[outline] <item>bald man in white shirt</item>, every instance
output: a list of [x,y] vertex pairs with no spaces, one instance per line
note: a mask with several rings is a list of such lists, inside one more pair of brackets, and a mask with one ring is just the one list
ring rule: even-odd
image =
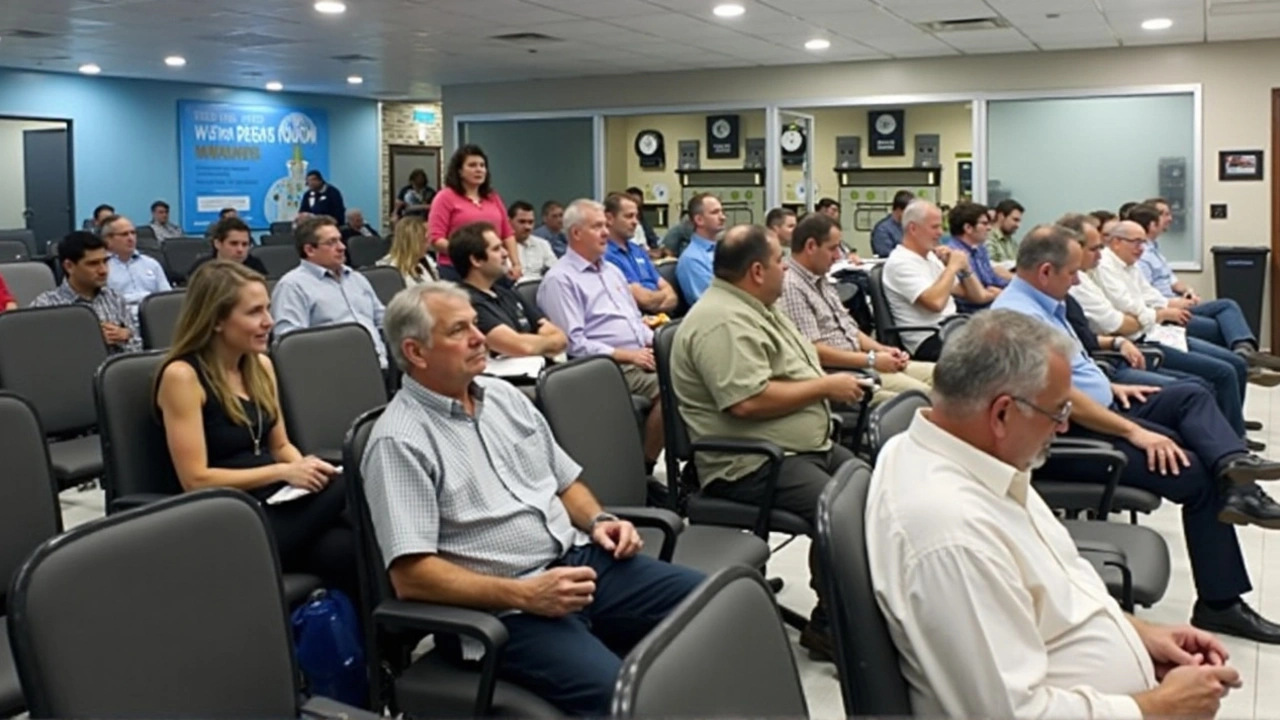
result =
[[1227,665],[1228,651],[1213,635],[1192,627],[1159,627],[1124,614],[1091,566],[1079,556],[1071,537],[1030,484],[1030,471],[1046,462],[1049,443],[1066,426],[1071,410],[1071,358],[1077,350],[1065,335],[1022,314],[998,309],[979,313],[949,340],[934,372],[934,407],[917,414],[907,432],[889,441],[882,452],[871,483],[866,514],[867,549],[876,596],[900,655],[916,716],[1028,718],[1135,718],[1214,715],[1224,694],[1241,683],[1238,672]]

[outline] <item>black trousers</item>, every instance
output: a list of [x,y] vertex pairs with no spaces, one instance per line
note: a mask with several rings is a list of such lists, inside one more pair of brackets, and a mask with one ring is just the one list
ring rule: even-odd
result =
[[923,341],[912,354],[912,358],[925,362],[938,362],[943,346],[940,334],[935,333]]
[[[1222,415],[1210,393],[1200,383],[1177,383],[1165,387],[1145,403],[1135,404],[1128,410],[1113,408],[1119,413],[1148,429],[1170,437],[1187,451],[1191,464],[1177,475],[1164,476],[1149,470],[1145,451],[1121,438],[1096,433],[1073,423],[1065,434],[1069,436],[1102,440],[1112,444],[1129,459],[1121,480],[1122,484],[1143,489],[1182,506],[1182,523],[1197,593],[1202,600],[1214,601],[1234,599],[1249,591],[1251,586],[1234,526],[1217,521],[1222,499],[1217,474],[1218,466],[1231,455],[1246,452],[1243,444]],[[1078,474],[1070,470],[1071,462],[1055,463],[1068,476],[1086,477],[1092,470],[1083,463]]]
[[322,580],[324,587],[342,590],[355,604],[360,601],[354,534],[345,512],[346,504],[345,477],[338,475],[333,477],[324,490],[302,498],[274,505],[262,504],[274,536],[283,572],[315,575]]

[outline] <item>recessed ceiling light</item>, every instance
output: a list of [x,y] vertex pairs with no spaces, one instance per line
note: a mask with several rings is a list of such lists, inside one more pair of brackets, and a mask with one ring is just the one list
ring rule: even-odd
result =
[[185,57],[175,55],[173,56],[169,56],[164,59],[165,64],[170,67],[184,67],[186,63]]
[[363,77],[356,75],[352,75],[347,78],[347,84],[358,85],[363,83]]
[[269,91],[276,92],[283,90],[283,84],[278,81],[271,81],[266,83],[265,89]]
[[714,7],[713,14],[722,18],[728,18],[741,16],[745,13],[745,9],[742,5],[734,3],[724,3]]
[[813,51],[819,51],[828,49],[831,44],[829,40],[822,38],[816,38],[808,41],[804,44],[805,49]]
[[314,9],[318,12],[326,14],[340,14],[346,11],[346,7],[345,3],[338,0],[320,0],[314,3]]
[[1141,24],[1142,29],[1150,31],[1156,31],[1169,29],[1173,23],[1171,19],[1165,18],[1155,18],[1143,21]]
[[95,75],[101,73],[101,68],[97,64],[89,63],[81,65],[78,69],[80,73],[91,75]]

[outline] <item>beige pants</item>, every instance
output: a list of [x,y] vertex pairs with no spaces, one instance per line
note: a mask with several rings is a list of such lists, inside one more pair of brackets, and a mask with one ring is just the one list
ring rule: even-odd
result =
[[911,360],[906,369],[901,372],[880,374],[881,386],[873,395],[870,405],[874,407],[895,397],[901,393],[913,390],[917,390],[928,393],[932,387],[933,363]]

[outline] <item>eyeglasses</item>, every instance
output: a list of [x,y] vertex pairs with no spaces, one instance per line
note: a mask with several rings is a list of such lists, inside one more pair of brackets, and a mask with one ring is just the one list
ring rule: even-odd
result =
[[1011,396],[1014,401],[1025,406],[1054,421],[1055,425],[1060,425],[1066,422],[1069,418],[1073,408],[1073,403],[1069,400],[1065,401],[1063,405],[1057,412],[1053,412],[1046,410],[1029,400],[1018,396]]
[[1141,237],[1137,238],[1131,238],[1113,235],[1112,234],[1111,238],[1132,244],[1141,244],[1146,242],[1146,238]]

